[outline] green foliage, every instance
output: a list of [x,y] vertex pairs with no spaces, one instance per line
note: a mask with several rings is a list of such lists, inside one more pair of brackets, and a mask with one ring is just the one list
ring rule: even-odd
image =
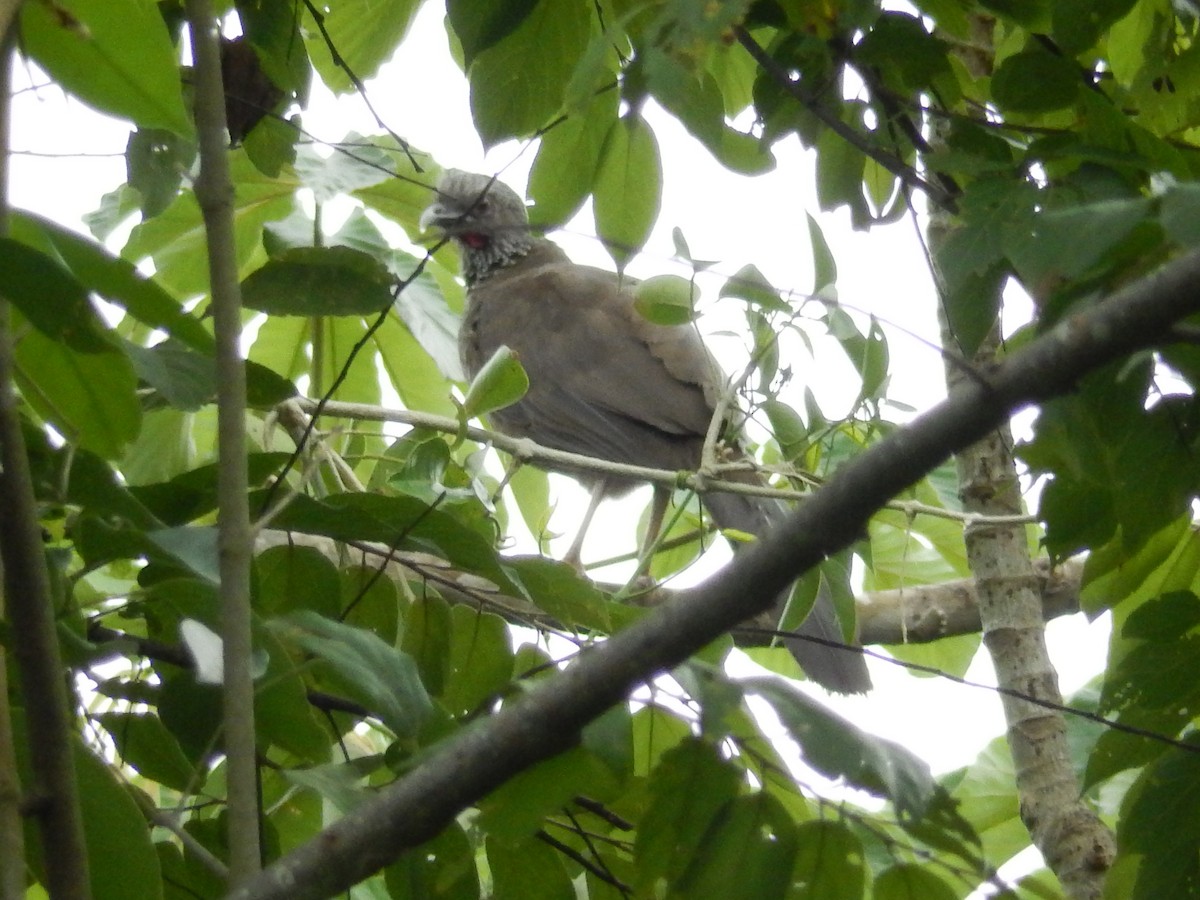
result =
[[[899,220],[921,192],[945,213],[936,272],[954,355],[969,358],[1001,315],[1001,285],[1023,286],[1037,310],[1013,345],[1040,329],[1071,329],[1073,314],[1200,242],[1200,43],[1196,19],[1163,0],[920,2],[908,13],[867,3],[526,0],[447,3],[448,51],[405,42],[418,0],[234,3],[231,7],[269,80],[302,102],[314,77],[341,94],[374,77],[395,53],[453,52],[461,61],[481,142],[538,141],[528,191],[538,226],[562,225],[591,200],[598,235],[622,270],[648,241],[674,161],[663,156],[651,109],[665,110],[720,165],[747,176],[767,171],[793,136],[814,156],[816,204],[863,229]],[[643,616],[628,594],[507,542],[519,513],[537,541],[547,535],[553,499],[545,474],[520,465],[504,477],[462,426],[522,397],[529,380],[511,353],[464,386],[455,337],[464,296],[450,252],[414,249],[439,163],[391,133],[348,135],[327,153],[302,140],[290,106],[231,151],[236,263],[254,339],[248,350],[251,510],[263,529],[253,569],[257,733],[268,857],[295,848],[462,733],[557,671],[559,662]],[[95,680],[76,753],[95,897],[219,897],[226,889],[195,851],[227,857],[219,687],[198,682],[180,632],[185,619],[218,629],[214,372],[204,220],[192,186],[195,139],[172,4],[63,0],[22,5],[20,49],[61,88],[102,113],[131,122],[127,179],[88,220],[95,241],[31,212],[14,211],[0,247],[0,290],[11,309],[17,393],[45,538],[62,574],[58,603],[71,666]],[[997,741],[965,769],[937,777],[912,753],[851,724],[777,677],[733,678],[720,665],[728,637],[574,735],[568,750],[514,777],[361,889],[395,897],[964,897],[994,881],[988,874],[1030,846],[1006,748]],[[1072,394],[1043,403],[1019,454],[1041,488],[1042,543],[1054,559],[1088,551],[1083,608],[1114,619],[1109,668],[1075,703],[1127,728],[1069,725],[1088,798],[1114,820],[1121,843],[1112,896],[1183,897],[1200,891],[1194,738],[1200,547],[1194,528],[1200,355],[1192,330],[1087,376]],[[836,259],[817,219],[790,196],[778,204],[814,262],[811,296],[775,286],[751,260],[694,261],[680,232],[679,255],[697,271],[730,272],[717,301],[744,309],[753,362],[744,390],[754,456],[788,479],[833,471],[890,431],[891,328],[836,303],[838,273],[863,261]],[[941,469],[876,517],[861,541],[797,588],[794,615],[814,597],[822,576],[849,612],[851,575],[869,591],[932,585],[967,576],[956,490]],[[458,434],[323,416],[292,460],[305,420],[285,400],[298,394],[458,417]],[[850,410],[822,410],[793,347],[836,341],[850,383]],[[659,275],[637,288],[639,310],[654,323],[682,324],[707,311],[690,279]],[[665,579],[707,547],[703,516],[690,498],[647,569]],[[894,650],[894,656],[963,674],[979,641],[968,636]],[[176,811],[188,843],[153,825],[150,806]],[[777,649],[754,649],[753,659],[785,675],[796,671]],[[1020,884],[1024,896],[1062,896],[1038,874]],[[16,716],[22,782],[29,784],[24,719]],[[51,864],[31,842],[31,883]],[[817,775],[864,794],[826,791]]]

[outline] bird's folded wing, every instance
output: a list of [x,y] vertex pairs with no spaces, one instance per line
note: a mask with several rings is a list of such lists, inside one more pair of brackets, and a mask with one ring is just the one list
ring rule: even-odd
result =
[[517,407],[501,417],[531,438],[557,447],[612,459],[673,468],[698,464],[698,447],[708,427],[722,375],[692,326],[665,327],[648,322],[634,309],[631,282],[599,269],[565,263],[512,272],[508,277],[496,277],[476,291],[475,303],[482,304],[478,327],[484,355],[501,343],[515,348],[530,379],[530,391]]

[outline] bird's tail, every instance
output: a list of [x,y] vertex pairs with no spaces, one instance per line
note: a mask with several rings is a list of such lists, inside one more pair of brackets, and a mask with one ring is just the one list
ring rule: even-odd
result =
[[[827,689],[840,693],[862,693],[870,689],[871,681],[862,655],[852,650],[797,638],[784,638],[783,642],[810,678]],[[705,501],[716,524],[723,529],[733,529],[762,537],[786,515],[787,509],[779,500],[715,491],[705,495]],[[844,642],[827,584],[822,582],[815,602],[808,616],[796,631],[797,635],[808,636],[836,643]],[[782,617],[790,592],[786,589],[776,600],[772,613],[776,623]]]

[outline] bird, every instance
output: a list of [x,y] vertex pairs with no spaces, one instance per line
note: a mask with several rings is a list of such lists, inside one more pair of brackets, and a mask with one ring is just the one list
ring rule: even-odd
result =
[[[491,176],[447,168],[436,181],[435,197],[419,219],[422,231],[434,229],[457,246],[467,298],[458,343],[464,371],[472,378],[500,347],[514,350],[528,377],[529,389],[516,403],[489,413],[492,426],[503,434],[560,450],[618,463],[680,471],[699,468],[705,439],[726,379],[693,325],[659,325],[644,318],[634,306],[634,279],[601,268],[577,264],[554,242],[533,232],[524,200],[510,187]],[[810,679],[838,694],[869,691],[870,679],[862,654],[836,645],[844,640],[828,592],[824,590],[797,632],[829,643],[782,638]],[[717,527],[761,537],[787,513],[780,500],[712,490],[703,499]],[[592,512],[602,497],[619,496],[637,486],[637,482],[578,470],[567,472],[593,491]],[[660,519],[670,493],[656,487],[655,516]],[[778,620],[787,601],[787,590],[775,601],[774,614]],[[759,474],[745,471],[739,478],[761,483]]]

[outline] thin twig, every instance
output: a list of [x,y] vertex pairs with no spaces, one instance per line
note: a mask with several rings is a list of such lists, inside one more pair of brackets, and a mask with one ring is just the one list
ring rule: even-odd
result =
[[790,74],[758,44],[743,26],[734,26],[734,34],[739,43],[746,49],[759,65],[778,85],[806,108],[828,128],[907,185],[922,191],[938,206],[948,210],[956,209],[956,200],[953,194],[924,178],[912,167],[890,152],[879,147],[834,114],[820,105],[804,84],[791,78]]

